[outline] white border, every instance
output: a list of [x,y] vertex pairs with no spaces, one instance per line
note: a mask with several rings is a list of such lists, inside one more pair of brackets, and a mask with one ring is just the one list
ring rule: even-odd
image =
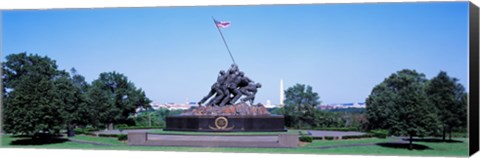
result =
[[188,6],[203,6],[226,5],[248,5],[271,4],[291,4],[334,3],[364,3],[387,2],[433,2],[456,1],[468,1],[466,0],[40,0],[0,0],[0,9],[36,9],[69,8],[101,8],[124,7],[143,7]]
[[[327,157],[342,158],[363,158],[367,157],[390,158],[402,158],[399,156],[377,156],[347,155],[335,155],[303,154],[276,154],[254,153],[230,153],[208,152],[178,152],[156,151],[141,151],[109,150],[91,150],[69,149],[10,149],[0,148],[0,157],[9,157],[26,158],[33,157],[64,158],[98,158],[102,157],[107,158],[202,158],[206,157],[211,158],[294,158],[298,157],[305,158],[323,158]],[[438,157],[411,157],[414,158],[440,158]]]
[[[341,3],[366,3],[389,2],[435,2],[458,1],[467,1],[465,0],[200,0],[113,0],[0,0],[0,10],[33,9],[53,9],[76,8],[107,8],[130,7],[156,7],[179,6],[207,6],[230,5],[248,5],[271,4],[304,4]],[[62,157],[76,158],[101,157],[109,157],[122,158],[126,157],[147,158],[171,157],[178,158],[192,158],[209,157],[214,158],[218,157],[241,158],[263,158],[271,156],[277,158],[306,157],[304,158],[317,157],[335,157],[339,158],[364,157],[401,157],[399,156],[377,156],[345,155],[316,155],[294,154],[267,154],[245,153],[220,153],[198,152],[176,152],[154,151],[128,151],[106,150],[91,150],[69,149],[33,149],[3,148],[0,147],[0,157],[47,157],[51,158]],[[470,0],[479,6],[480,0]],[[478,153],[473,157],[480,157]],[[1,25],[1,17],[0,22]]]

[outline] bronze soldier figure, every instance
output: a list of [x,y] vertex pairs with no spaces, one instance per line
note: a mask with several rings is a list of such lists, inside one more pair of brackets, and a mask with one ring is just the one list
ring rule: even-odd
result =
[[241,87],[239,86],[242,81],[249,80],[249,79],[245,77],[243,72],[241,70],[238,75],[239,76],[236,76],[235,80],[232,81],[231,86],[232,87],[228,87],[232,94],[233,94],[233,98],[231,99],[229,103],[233,105],[242,95],[242,94],[239,88]]
[[231,99],[231,94],[236,92],[233,92],[233,89],[236,89],[235,79],[236,81],[238,74],[239,76],[238,68],[234,67],[234,65],[232,65],[232,66],[229,70],[229,72],[226,80],[225,83],[226,88],[225,89],[225,94],[226,94],[220,104],[220,106],[224,106],[228,103],[230,103]]
[[206,96],[200,101],[198,103],[200,106],[206,101],[210,98],[215,95],[215,97],[211,99],[209,103],[205,105],[213,105],[217,103],[219,99],[223,98],[224,94],[224,90],[222,88],[227,76],[225,73],[226,72],[222,70],[219,72],[219,76],[217,78],[217,82],[214,83],[211,87],[211,89],[207,96]]
[[259,83],[250,82],[248,85],[248,86],[240,88],[241,93],[244,95],[246,95],[247,96],[240,101],[245,102],[250,101],[250,105],[253,105],[254,103],[255,96],[258,90],[256,89],[261,88],[261,84]]

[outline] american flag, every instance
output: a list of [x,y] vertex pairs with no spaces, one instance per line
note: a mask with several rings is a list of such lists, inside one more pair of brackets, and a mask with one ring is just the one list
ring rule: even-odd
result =
[[229,27],[231,23],[228,21],[220,21],[214,20],[216,25],[216,27],[221,28],[225,28]]

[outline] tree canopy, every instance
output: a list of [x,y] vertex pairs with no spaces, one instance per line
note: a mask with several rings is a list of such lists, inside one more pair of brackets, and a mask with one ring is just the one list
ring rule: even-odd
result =
[[315,126],[315,107],[321,103],[320,98],[317,92],[313,92],[312,87],[307,85],[301,84],[297,84],[292,87],[289,87],[285,92],[285,106],[283,112],[285,116],[286,121],[286,126],[299,128],[300,127],[308,126],[310,127]]
[[70,134],[74,126],[85,126],[90,125],[96,127],[103,125],[114,123],[125,123],[129,121],[133,122],[131,118],[138,107],[148,108],[151,101],[146,96],[144,91],[136,88],[132,82],[128,80],[126,76],[116,72],[102,73],[99,78],[90,85],[73,67],[70,73],[60,69],[59,71],[55,61],[46,56],[28,54],[22,53],[8,55],[5,62],[2,62],[2,69],[4,106],[2,111],[3,117],[3,127],[7,133],[31,135],[42,133],[47,134],[59,134],[60,130],[67,128]]
[[90,100],[90,104],[94,105],[98,109],[94,110],[98,113],[98,119],[100,124],[107,125],[111,125],[120,123],[125,124],[133,124],[133,120],[128,117],[135,113],[137,108],[149,108],[150,100],[145,96],[145,92],[141,89],[137,89],[134,84],[127,79],[127,77],[120,73],[114,72],[110,72],[106,73],[101,73],[98,78],[92,82],[92,86],[88,92]]
[[[366,101],[367,107],[366,111],[370,129],[385,129],[389,130],[389,133],[395,135],[407,135],[411,138],[414,136],[426,136],[437,130],[437,114],[435,108],[430,104],[425,90],[427,81],[424,74],[416,72],[417,71],[405,69],[393,74],[387,78],[381,83],[373,88],[373,89]],[[410,148],[412,143],[410,141]]]
[[450,77],[446,72],[441,71],[437,76],[430,80],[426,90],[429,97],[430,101],[436,108],[438,112],[439,120],[442,128],[443,134],[443,140],[445,140],[446,132],[449,131],[451,137],[452,129],[465,126],[467,121],[467,117],[466,113],[467,109],[466,93],[464,87],[458,83],[458,79]]
[[2,63],[3,67],[4,97],[4,108],[3,112],[4,120],[4,128],[6,132],[17,134],[24,134],[47,133],[53,134],[58,133],[61,128],[62,122],[65,117],[61,115],[63,107],[61,105],[62,100],[58,94],[59,87],[56,86],[56,82],[66,74],[57,70],[57,66],[55,61],[47,57],[43,57],[38,55],[28,55],[25,53],[19,53],[6,56],[6,62]]

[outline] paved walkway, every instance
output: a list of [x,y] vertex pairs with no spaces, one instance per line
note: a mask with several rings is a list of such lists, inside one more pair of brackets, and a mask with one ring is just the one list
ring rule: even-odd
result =
[[121,132],[118,130],[102,130],[94,132],[94,133],[98,135],[99,134],[128,134],[130,132],[147,132],[151,130],[152,129],[132,129],[128,130],[124,130]]
[[103,146],[112,146],[112,144],[101,143],[97,142],[87,141],[81,140],[70,138],[69,137],[69,141],[79,143],[85,144],[89,144]]
[[[170,141],[174,140],[187,141],[208,141],[229,142],[233,141],[246,142],[278,142],[278,136],[231,136],[199,135],[168,135],[152,134],[148,134],[147,136],[149,140],[157,140]],[[307,131],[313,136],[319,137],[328,136],[338,136],[361,135],[366,133],[360,132],[356,132],[350,131],[346,132],[342,131],[328,131],[312,130]],[[342,148],[348,147],[369,146],[373,146],[378,144],[376,143],[360,143],[356,144],[334,145],[330,146],[310,147],[307,148],[323,149]],[[124,130],[121,132],[117,130],[99,131],[94,133],[101,134],[99,133],[108,134],[126,134],[130,132],[148,132],[150,129],[139,129],[137,130]],[[101,143],[81,140],[74,139],[70,138],[69,140],[73,142],[103,146],[112,146],[112,144]],[[383,143],[408,143],[408,141],[404,140],[403,137],[395,137],[395,141],[387,141]]]
[[[352,131],[331,131],[313,130],[308,130],[311,136],[317,137],[332,136],[336,137],[343,136],[362,135],[367,133]],[[104,130],[93,132],[96,134],[127,134],[130,132],[147,132],[151,130],[152,129],[133,129],[129,130],[124,130],[121,132],[118,130]]]
[[164,141],[170,140],[174,140],[179,141],[177,140],[183,141],[181,140],[198,141],[223,141],[227,142],[231,141],[246,142],[260,142],[258,141],[265,142],[277,142],[278,140],[278,136],[223,136],[203,135],[166,135],[152,134],[148,134],[147,137],[148,140],[166,140]]

